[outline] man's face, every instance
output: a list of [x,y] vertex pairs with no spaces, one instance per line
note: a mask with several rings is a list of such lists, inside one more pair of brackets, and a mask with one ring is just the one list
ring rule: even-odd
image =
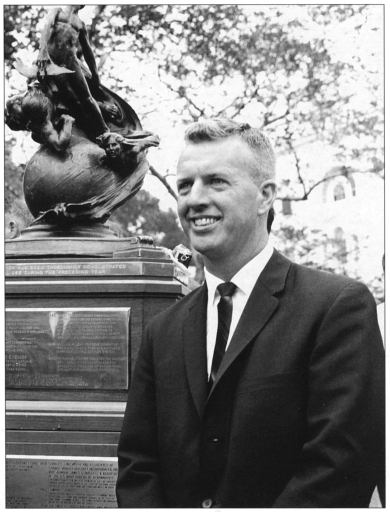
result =
[[194,248],[210,261],[232,264],[235,260],[243,265],[259,252],[259,246],[264,243],[264,231],[261,227],[260,213],[267,215],[261,208],[263,201],[262,193],[251,177],[249,163],[252,154],[250,148],[235,136],[217,141],[187,145],[179,159],[177,176],[178,192],[178,213],[184,230]]
[[105,146],[105,150],[108,157],[111,158],[115,158],[119,157],[121,151],[121,147],[119,143],[118,142],[114,140],[110,140],[108,144]]

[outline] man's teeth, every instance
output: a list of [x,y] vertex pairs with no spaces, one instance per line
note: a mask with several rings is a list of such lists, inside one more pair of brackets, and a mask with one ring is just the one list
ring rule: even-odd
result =
[[210,225],[216,222],[218,220],[214,218],[197,218],[199,219],[194,219],[194,222],[195,226],[201,226]]

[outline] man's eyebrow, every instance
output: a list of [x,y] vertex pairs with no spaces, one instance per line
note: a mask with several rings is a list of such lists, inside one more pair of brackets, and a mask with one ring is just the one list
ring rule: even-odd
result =
[[184,183],[188,183],[190,180],[191,182],[191,178],[180,178],[176,180],[176,184],[177,186]]

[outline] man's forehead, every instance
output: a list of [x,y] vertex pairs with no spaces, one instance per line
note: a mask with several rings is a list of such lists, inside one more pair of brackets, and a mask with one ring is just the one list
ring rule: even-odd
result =
[[194,154],[209,154],[220,153],[225,155],[228,150],[229,154],[232,151],[240,153],[246,153],[251,152],[251,149],[246,142],[239,137],[235,135],[209,141],[205,141],[197,142],[187,141],[181,155]]
[[188,141],[179,158],[178,165],[178,174],[181,169],[189,167],[195,167],[200,169],[210,164],[218,165],[220,162],[222,167],[227,165],[236,166],[240,166],[248,157],[251,158],[252,156],[251,150],[245,142],[235,136],[211,141],[199,142],[195,143]]

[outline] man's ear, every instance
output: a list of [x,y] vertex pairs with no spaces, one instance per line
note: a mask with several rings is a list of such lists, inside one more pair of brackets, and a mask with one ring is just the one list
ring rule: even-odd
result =
[[258,211],[259,215],[266,214],[272,207],[277,195],[277,186],[275,181],[271,180],[266,180],[259,186],[260,200],[260,205]]

